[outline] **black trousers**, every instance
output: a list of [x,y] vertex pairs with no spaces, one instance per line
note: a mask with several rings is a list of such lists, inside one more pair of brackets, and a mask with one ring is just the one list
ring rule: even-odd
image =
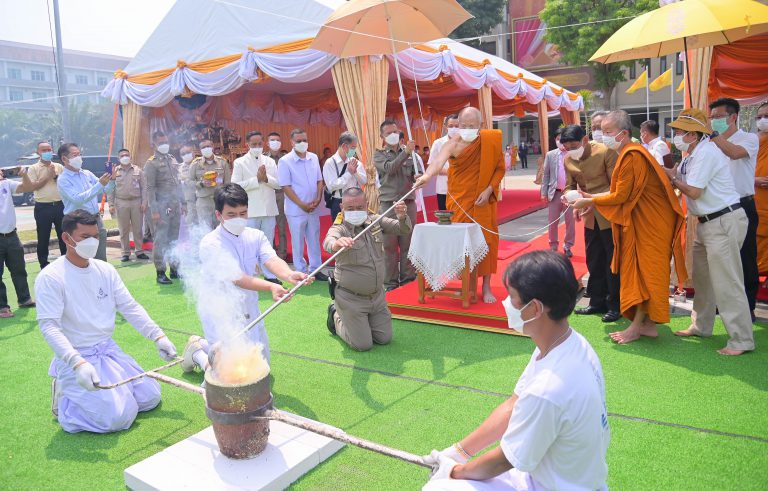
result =
[[521,162],[521,168],[528,168],[527,153],[520,153],[519,155]]
[[341,209],[341,201],[343,201],[339,198],[335,198],[335,197],[331,199],[331,206],[330,211],[332,219],[332,223],[334,223],[338,214],[340,213]]
[[18,304],[25,303],[31,299],[30,291],[27,281],[27,274],[25,268],[24,252],[23,247],[18,236],[15,232],[7,235],[0,235],[0,308],[9,308],[6,287],[2,279],[6,265],[10,273],[17,297]]
[[34,212],[34,217],[36,222],[37,234],[37,256],[41,269],[48,265],[49,247],[50,237],[52,228],[55,228],[61,255],[64,256],[66,252],[66,246],[62,239],[62,222],[64,207],[62,201],[47,203],[35,203]]
[[748,223],[747,234],[740,250],[744,281],[745,290],[748,300],[750,311],[754,313],[756,302],[756,298],[759,287],[759,273],[757,263],[757,232],[759,217],[756,208],[754,197],[742,198],[740,202],[748,218]]
[[446,210],[446,201],[447,195],[445,194],[436,194],[437,198],[438,210]]
[[587,267],[590,275],[587,286],[587,292],[590,296],[590,306],[597,308],[620,312],[620,283],[619,276],[611,272],[611,264],[614,251],[612,232],[611,227],[601,230],[596,220],[595,229],[585,228],[586,260]]

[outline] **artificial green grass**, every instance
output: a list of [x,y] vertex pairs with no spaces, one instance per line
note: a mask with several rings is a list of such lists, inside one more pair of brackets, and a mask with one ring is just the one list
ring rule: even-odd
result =
[[[395,320],[393,344],[364,353],[353,352],[325,330],[327,288],[313,284],[268,318],[276,407],[343,428],[351,434],[419,454],[448,445],[476,427],[490,411],[510,393],[533,348],[531,341],[524,338]],[[603,362],[613,437],[609,451],[609,486],[616,489],[761,489],[768,480],[768,378],[766,374],[768,333],[764,325],[755,328],[758,351],[738,358],[722,357],[713,352],[725,343],[725,332],[719,324],[712,339],[679,339],[663,326],[660,338],[616,347],[606,335],[617,326],[602,324],[597,317],[572,317],[573,326],[589,339]],[[5,489],[122,489],[123,469],[208,426],[201,397],[164,385],[162,407],[141,415],[130,430],[111,435],[65,434],[50,415],[50,379],[46,372],[52,354],[38,331],[33,310],[14,310],[18,317],[0,320],[0,344],[5,372],[0,379],[0,459],[0,482]],[[418,489],[427,479],[427,470],[353,447],[347,447],[294,484],[294,489],[381,490]],[[151,265],[118,265],[128,288],[161,326],[200,334],[200,323],[178,284],[163,288],[155,283]],[[152,344],[120,321],[115,340],[146,369],[162,364]],[[750,439],[627,419],[628,416],[759,438]],[[184,375],[175,367],[166,374],[198,383],[201,374]],[[167,331],[180,350],[187,336]],[[673,318],[673,329],[685,328],[689,318]]]

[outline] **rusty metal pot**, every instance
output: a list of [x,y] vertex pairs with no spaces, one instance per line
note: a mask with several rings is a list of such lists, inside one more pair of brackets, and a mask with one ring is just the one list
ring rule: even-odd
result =
[[265,377],[257,382],[237,385],[222,384],[216,381],[209,369],[205,375],[206,414],[211,421],[220,450],[224,456],[234,459],[248,459],[257,456],[266,448],[269,434],[269,419],[263,417],[267,411],[272,410],[272,395],[270,389],[270,376]]

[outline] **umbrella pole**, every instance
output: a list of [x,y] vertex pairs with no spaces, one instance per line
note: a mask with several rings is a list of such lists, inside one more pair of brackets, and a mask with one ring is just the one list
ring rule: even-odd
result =
[[683,36],[685,59],[685,63],[686,77],[685,84],[688,92],[689,100],[689,107],[694,107],[694,102],[692,98],[692,93],[690,73],[689,62],[688,50],[687,45],[687,38]]

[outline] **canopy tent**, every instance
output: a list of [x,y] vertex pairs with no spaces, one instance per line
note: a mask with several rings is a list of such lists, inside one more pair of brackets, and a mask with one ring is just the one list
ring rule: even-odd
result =
[[[390,66],[391,54],[343,59],[308,47],[323,22],[344,0],[284,0],[277,13],[274,2],[263,0],[178,0],[133,60],[104,88],[103,95],[126,107],[125,140],[140,162],[148,152],[149,129],[166,129],[170,126],[205,121],[243,122],[299,126],[322,126],[330,132],[320,141],[333,142],[329,135],[345,126],[360,136],[362,156],[373,178],[371,157],[378,138],[378,124],[386,113],[396,115],[397,91],[387,89],[395,79]],[[569,120],[575,120],[583,105],[581,97],[501,59],[446,39],[403,50],[397,56],[404,73],[408,101],[415,101],[418,89],[426,125],[433,131],[439,129],[438,119],[471,103],[482,108],[489,125],[492,117],[538,113],[544,126],[549,111],[559,111]],[[411,115],[418,129],[422,121],[417,106],[411,103]],[[203,104],[191,104],[193,94],[208,96]]]
[[768,51],[768,34],[754,36],[726,45],[717,46],[713,48],[708,84],[708,95],[710,102],[720,97],[731,97],[739,100],[746,104],[755,104],[768,100],[768,61],[765,56]]

